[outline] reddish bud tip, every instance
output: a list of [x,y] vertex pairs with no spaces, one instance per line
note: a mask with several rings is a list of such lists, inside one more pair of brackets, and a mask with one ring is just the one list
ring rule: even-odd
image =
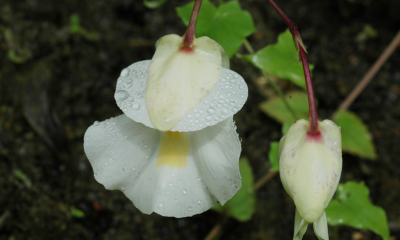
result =
[[308,131],[306,135],[306,141],[322,142],[322,135],[320,131],[316,131],[314,132]]

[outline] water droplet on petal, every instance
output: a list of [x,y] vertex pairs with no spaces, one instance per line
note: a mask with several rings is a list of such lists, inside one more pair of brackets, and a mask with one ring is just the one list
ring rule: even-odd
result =
[[216,112],[214,108],[211,107],[206,111],[210,114],[215,114],[215,112]]
[[223,115],[226,115],[230,112],[226,109],[223,109],[222,112]]
[[188,191],[184,189],[183,192],[183,194],[186,194],[187,192]]
[[139,110],[140,108],[140,104],[136,103],[132,105],[132,108],[135,110]]
[[99,125],[99,121],[95,121],[93,125],[96,126],[98,126]]
[[114,96],[117,102],[126,100],[129,96],[128,92],[124,90],[119,90],[115,92],[115,96]]
[[129,69],[126,68],[122,70],[121,73],[121,77],[127,77],[129,74]]
[[163,203],[159,203],[158,208],[162,208],[164,206]]

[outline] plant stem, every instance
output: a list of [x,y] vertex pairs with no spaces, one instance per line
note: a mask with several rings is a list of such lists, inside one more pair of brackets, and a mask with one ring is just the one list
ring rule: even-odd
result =
[[182,47],[187,48],[192,48],[193,41],[195,37],[195,33],[197,20],[200,9],[202,2],[202,0],[195,0],[195,3],[192,11],[190,20],[188,26],[187,30],[186,30],[182,44]]
[[244,39],[243,43],[246,49],[250,54],[254,54],[255,52],[253,48],[250,43],[249,43],[247,39]]
[[354,89],[347,97],[342,103],[339,107],[337,111],[344,110],[346,110],[363,90],[372,79],[382,66],[395,50],[400,42],[400,31],[399,31],[385,50],[380,56],[378,59]]
[[284,104],[291,114],[295,120],[299,119],[296,114],[295,112],[290,106],[284,96],[279,86],[272,80],[268,74],[269,73],[263,72],[264,77],[268,80],[268,82],[274,89],[278,94]]
[[300,58],[302,62],[305,78],[307,90],[309,105],[309,120],[311,124],[310,127],[309,132],[313,133],[318,131],[318,115],[316,105],[312,83],[311,75],[306,55],[306,51],[303,43],[300,36],[299,32],[298,32],[296,23],[289,19],[283,11],[277,6],[273,0],[267,0],[270,4],[285,22],[288,26],[293,38],[296,48],[300,54]]

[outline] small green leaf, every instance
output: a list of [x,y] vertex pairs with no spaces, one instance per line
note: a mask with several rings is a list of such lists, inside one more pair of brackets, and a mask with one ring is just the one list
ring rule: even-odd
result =
[[78,33],[81,27],[80,26],[80,17],[76,14],[72,14],[70,17],[70,33]]
[[218,212],[224,213],[242,222],[250,220],[255,211],[255,200],[254,179],[252,170],[250,164],[246,158],[242,158],[239,162],[239,166],[242,179],[242,186],[240,190],[234,195],[232,199],[228,201],[222,207],[219,203],[210,209],[212,209]]
[[13,174],[14,172],[14,176],[15,176],[21,180],[25,185],[25,186],[29,188],[33,185],[32,184],[31,180],[27,177],[25,173],[24,173],[19,169],[14,169]]
[[[243,11],[237,1],[230,1],[222,4],[217,8],[207,0],[204,0],[198,16],[196,31],[196,37],[207,36],[216,41],[224,48],[229,57],[232,57],[237,51],[242,44],[245,38],[256,31],[251,15],[247,11]],[[193,7],[194,3],[192,2],[181,7],[177,8],[177,12],[187,26],[188,25]]]
[[367,127],[357,115],[351,112],[347,111],[339,111],[334,115],[333,120],[337,125],[341,127],[342,143],[342,150],[357,155],[364,158],[371,159],[376,159],[377,155],[373,144],[371,135],[368,130]]
[[293,122],[285,122],[282,126],[282,134],[285,135],[287,133]]
[[83,211],[74,207],[75,206],[71,206],[70,209],[72,215],[77,218],[83,218],[85,215]]
[[262,111],[282,124],[287,123],[292,123],[298,119],[308,119],[308,98],[306,93],[302,92],[292,92],[285,95],[284,97],[286,101],[293,111],[295,115],[289,110],[280,97],[277,97],[267,101],[261,103],[260,107]]
[[278,156],[279,142],[277,141],[275,141],[271,143],[270,147],[269,156],[269,160],[271,164],[270,172],[275,172],[279,171],[279,161]]
[[389,230],[386,215],[383,209],[372,204],[369,200],[369,189],[362,183],[358,184],[350,181],[344,184],[339,184],[336,193],[336,199],[331,201],[326,209],[328,224],[332,226],[344,225],[351,226],[358,229],[368,229],[380,235],[385,240],[389,240]]
[[146,7],[153,9],[157,8],[164,4],[167,0],[163,0],[153,1],[144,0],[143,2]]
[[[280,34],[278,38],[278,42],[276,44],[270,45],[260,50],[254,54],[246,55],[240,57],[248,61],[261,70],[272,74],[280,78],[287,79],[291,81],[297,85],[305,89],[305,79],[303,70],[302,63],[297,61],[298,53],[295,47],[292,36],[289,30],[284,31],[286,32]],[[313,65],[309,64],[310,70],[313,70]]]

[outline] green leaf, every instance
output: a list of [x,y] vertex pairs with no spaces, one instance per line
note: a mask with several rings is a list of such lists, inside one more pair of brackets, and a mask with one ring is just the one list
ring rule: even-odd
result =
[[287,133],[293,122],[285,122],[282,126],[282,134],[285,135]]
[[78,15],[76,14],[72,14],[70,17],[70,33],[78,33],[81,27],[80,26],[80,19]]
[[295,115],[289,110],[280,97],[277,97],[267,101],[261,103],[260,107],[262,111],[282,124],[287,123],[292,123],[298,119],[308,119],[308,98],[306,93],[302,92],[292,92],[285,95],[284,97],[286,101],[293,111]]
[[[247,11],[243,11],[237,1],[230,1],[222,4],[217,8],[207,0],[203,0],[202,6],[199,13],[196,29],[196,37],[207,36],[216,41],[224,48],[229,57],[232,57],[237,51],[242,44],[245,38],[256,31],[251,15]],[[193,7],[194,3],[192,2],[181,7],[177,8],[177,12],[187,26],[188,25]]]
[[211,209],[221,213],[224,213],[242,222],[250,220],[255,211],[255,200],[254,179],[252,170],[250,164],[246,158],[242,158],[239,162],[239,166],[242,179],[242,186],[240,190],[234,195],[232,199],[228,201],[222,206],[218,204],[211,208]]
[[13,172],[15,177],[19,178],[25,185],[25,186],[29,188],[33,185],[32,184],[31,180],[27,177],[25,173],[24,173],[19,169],[15,169]]
[[344,184],[339,184],[336,194],[336,199],[331,201],[326,209],[328,224],[333,226],[344,225],[351,226],[358,229],[368,229],[380,235],[385,240],[389,240],[389,230],[386,215],[383,209],[372,204],[368,199],[369,193],[369,189],[362,183],[358,184],[350,181]]
[[275,141],[271,143],[270,147],[269,156],[269,160],[271,164],[270,172],[275,172],[279,171],[279,163],[278,154],[279,142],[277,141]]
[[146,7],[153,9],[157,8],[164,4],[167,0],[163,0],[153,1],[144,0],[143,2]]
[[371,135],[368,130],[367,127],[357,115],[351,112],[347,111],[339,111],[334,115],[333,120],[337,125],[341,127],[342,143],[342,150],[357,155],[364,158],[371,159],[376,159],[377,157],[374,145],[373,144]]
[[[240,57],[248,61],[258,68],[265,72],[270,73],[280,78],[287,79],[291,81],[297,85],[305,89],[305,79],[303,70],[302,63],[297,61],[298,53],[295,47],[292,36],[289,30],[284,31],[286,32],[280,34],[278,38],[278,42],[276,44],[270,45],[260,50],[254,54],[246,55]],[[313,65],[309,64],[310,70],[313,70]]]
[[85,215],[83,211],[74,207],[75,206],[71,206],[70,209],[72,215],[77,218],[83,218]]

